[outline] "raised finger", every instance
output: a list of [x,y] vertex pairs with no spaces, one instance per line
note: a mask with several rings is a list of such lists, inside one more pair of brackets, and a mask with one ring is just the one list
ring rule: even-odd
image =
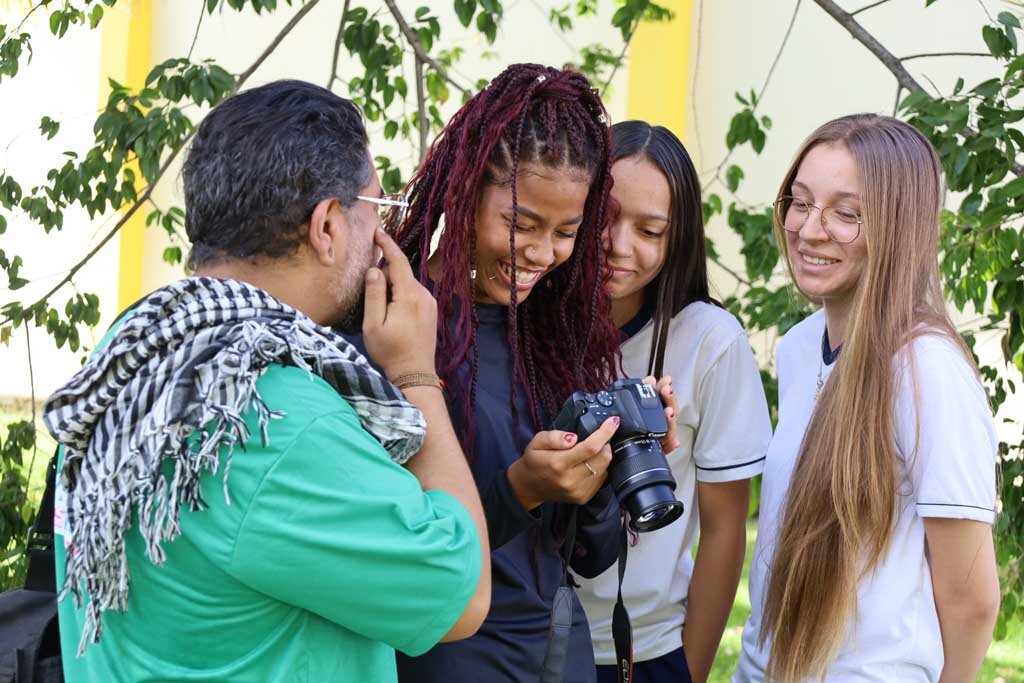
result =
[[617,415],[609,418],[595,431],[586,439],[582,441],[567,454],[573,465],[577,464],[596,456],[610,440],[620,424],[620,419]]
[[392,284],[400,287],[412,281],[417,281],[407,258],[395,241],[382,229],[377,229],[374,235],[375,243],[381,248],[384,259],[387,263],[387,271],[388,277]]
[[378,268],[369,268],[366,273],[364,310],[363,319],[363,330],[364,334],[372,333],[383,325],[386,317],[387,305],[387,287],[383,273]]

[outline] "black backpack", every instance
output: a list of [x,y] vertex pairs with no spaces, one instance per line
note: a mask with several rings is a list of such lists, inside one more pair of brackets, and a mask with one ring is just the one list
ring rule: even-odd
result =
[[35,522],[29,531],[27,547],[28,565],[24,587],[10,590],[0,594],[0,683],[64,683],[57,614],[53,524],[54,510],[54,496],[57,458],[56,453],[48,465],[45,490]]

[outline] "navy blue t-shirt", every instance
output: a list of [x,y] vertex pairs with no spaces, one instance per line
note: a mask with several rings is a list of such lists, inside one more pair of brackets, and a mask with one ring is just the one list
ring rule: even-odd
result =
[[[547,648],[552,601],[561,579],[560,536],[555,519],[564,520],[570,506],[545,503],[530,513],[523,508],[507,480],[506,472],[535,434],[523,389],[516,390],[516,420],[510,408],[511,354],[507,339],[507,306],[477,304],[479,360],[473,453],[469,463],[483,502],[492,552],[492,600],[489,615],[475,637],[452,643],[439,644],[420,657],[398,656],[399,679],[402,683],[520,681],[538,681]],[[618,549],[619,508],[609,487],[605,486],[587,506],[577,507],[576,543],[570,569],[581,576],[594,577],[616,562]],[[593,652],[585,615],[574,594],[574,613],[564,681],[590,683],[596,680]],[[456,431],[464,430],[462,405],[453,405],[451,412]]]

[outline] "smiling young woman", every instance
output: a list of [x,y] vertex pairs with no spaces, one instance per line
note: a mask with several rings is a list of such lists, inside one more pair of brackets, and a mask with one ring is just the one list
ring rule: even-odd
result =
[[[644,682],[706,680],[727,621],[742,569],[750,478],[761,472],[771,428],[759,371],[746,334],[736,319],[709,297],[699,180],[684,146],[668,129],[635,120],[613,125],[613,195],[619,211],[604,233],[610,276],[605,287],[612,299],[612,313],[621,335],[624,374],[671,376],[679,407],[675,418],[679,447],[667,458],[677,484],[675,495],[684,505],[684,515],[666,528],[640,536],[630,550],[622,591],[633,628],[634,680]],[[590,621],[600,682],[617,680],[611,618],[618,590],[618,572],[613,569],[592,580],[581,580],[580,595]],[[699,535],[701,540],[695,559],[690,555]]]
[[750,574],[751,614],[743,633],[743,649],[734,681],[963,681],[974,680],[990,640],[998,608],[999,590],[991,530],[995,515],[996,438],[991,413],[971,357],[946,313],[938,276],[938,227],[943,194],[939,162],[929,142],[911,126],[890,117],[865,114],[842,117],[820,127],[803,145],[783,181],[775,208],[776,234],[798,290],[823,308],[791,329],[777,346],[780,418],[768,452],[762,487],[758,537]]
[[[484,505],[492,551],[493,588],[490,614],[475,637],[440,645],[418,657],[399,656],[398,669],[402,681],[595,681],[595,666],[585,614],[565,578],[568,569],[581,576],[594,576],[615,562],[620,514],[610,488],[603,485],[611,455],[607,443],[618,425],[614,417],[588,439],[579,442],[575,434],[545,429],[571,392],[604,390],[614,376],[618,339],[603,286],[604,270],[601,237],[611,183],[607,118],[596,90],[577,72],[521,63],[508,68],[459,110],[442,132],[410,185],[410,207],[397,239],[423,281],[430,281],[439,309],[438,369]],[[428,250],[444,219],[436,252]]]

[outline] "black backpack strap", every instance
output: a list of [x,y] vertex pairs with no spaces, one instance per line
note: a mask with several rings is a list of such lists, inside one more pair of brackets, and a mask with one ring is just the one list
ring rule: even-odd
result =
[[54,505],[58,453],[55,452],[47,467],[46,486],[34,524],[29,530],[26,551],[28,559],[25,588],[29,590],[56,593],[56,577],[54,551],[54,535],[53,531]]
[[[47,466],[46,486],[34,524],[29,530],[26,551],[28,558],[25,586],[28,590],[56,593],[56,573],[54,551],[54,533],[53,524],[55,508],[55,493],[57,464],[59,452],[59,446]],[[148,298],[148,293],[120,312],[111,325],[115,324]]]

